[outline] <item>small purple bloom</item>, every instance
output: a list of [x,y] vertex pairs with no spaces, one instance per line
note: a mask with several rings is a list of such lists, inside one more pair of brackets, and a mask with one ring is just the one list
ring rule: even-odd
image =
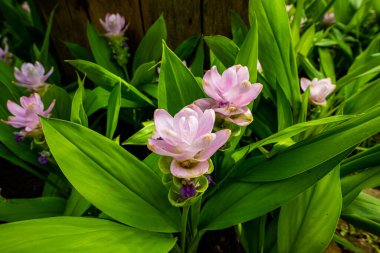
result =
[[48,162],[48,157],[50,156],[50,152],[43,150],[45,151],[40,152],[40,156],[38,158],[38,162],[41,164],[47,164]]
[[195,196],[196,192],[196,186],[195,188],[194,184],[185,184],[187,185],[182,185],[182,187],[180,189],[180,195],[184,198],[190,198],[194,196]]
[[226,70],[220,75],[215,65],[212,69],[207,71],[203,78],[202,85],[205,93],[212,98],[199,99],[193,103],[203,110],[208,109],[213,109],[218,115],[223,117],[226,120],[241,126],[246,126],[252,122],[253,120],[252,114],[247,105],[259,95],[263,87],[260,83],[255,83],[253,84],[249,82],[249,73],[248,68],[240,65],[235,65]]
[[104,21],[101,19],[99,19],[101,24],[107,33],[104,35],[108,37],[119,36],[123,36],[124,33],[128,27],[128,23],[125,27],[125,18],[118,13],[115,14],[107,13],[105,17]]
[[301,78],[300,82],[302,90],[305,91],[310,85],[310,93],[309,98],[311,102],[317,105],[325,105],[326,103],[326,98],[329,94],[333,92],[336,87],[336,85],[332,83],[330,78],[321,79],[319,80],[316,78],[310,80],[306,78]]
[[52,102],[48,109],[44,111],[44,106],[38,93],[33,93],[28,97],[24,96],[20,98],[20,102],[21,106],[9,100],[7,102],[7,109],[15,116],[9,116],[8,121],[4,121],[4,123],[8,124],[16,128],[25,128],[19,133],[24,133],[26,134],[36,132],[40,130],[41,124],[38,116],[49,117],[50,113],[54,106],[55,101]]
[[23,131],[19,131],[21,132],[16,132],[15,135],[15,139],[16,143],[18,143],[22,142],[25,136],[25,132]]
[[2,42],[3,46],[3,48],[0,48],[0,61],[1,59],[4,63],[9,64],[12,60],[13,58],[13,54],[9,52],[8,39],[5,37]]
[[215,186],[216,185],[215,180],[214,182],[210,175],[205,175],[205,176],[207,179],[209,184],[213,186]]
[[15,68],[14,75],[18,82],[16,83],[15,84],[21,87],[29,88],[30,89],[36,91],[46,87],[49,84],[45,83],[45,82],[53,72],[53,66],[45,75],[45,70],[42,64],[41,64],[37,61],[34,65],[31,63],[23,63],[21,67],[21,70],[16,67]]
[[226,143],[231,133],[229,129],[221,130],[215,133],[211,133],[215,120],[215,112],[212,110],[206,110],[203,112],[197,105],[190,105],[184,108],[173,117],[166,111],[162,109],[157,109],[154,114],[155,132],[151,139],[148,140],[148,147],[151,151],[164,156],[168,156],[173,158],[170,167],[171,174],[176,177],[186,179],[198,177],[208,172],[210,166],[208,159],[222,146]]
[[333,11],[327,13],[323,16],[322,21],[322,23],[326,25],[331,25],[335,23],[336,22],[335,17],[335,15]]

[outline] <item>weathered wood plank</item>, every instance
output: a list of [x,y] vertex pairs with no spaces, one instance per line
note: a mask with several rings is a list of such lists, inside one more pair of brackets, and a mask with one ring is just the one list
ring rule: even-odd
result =
[[149,28],[159,16],[163,13],[167,26],[168,32],[168,43],[171,48],[178,46],[182,41],[190,37],[201,33],[201,0],[165,0],[160,1],[154,0],[141,0],[142,17],[145,30]]
[[244,21],[248,24],[248,0],[222,0],[224,1],[216,0],[202,0],[203,8],[202,6],[203,14],[203,22],[202,26],[204,35],[220,35],[231,36],[231,24],[230,11],[233,10],[240,14]]

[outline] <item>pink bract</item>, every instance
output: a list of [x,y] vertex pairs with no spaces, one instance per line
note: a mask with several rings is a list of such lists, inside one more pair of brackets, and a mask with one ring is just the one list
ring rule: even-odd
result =
[[306,78],[301,78],[300,82],[302,90],[305,91],[310,85],[310,93],[309,98],[311,102],[317,105],[325,105],[326,103],[326,97],[334,91],[336,87],[336,85],[332,83],[330,78],[321,79],[319,80],[316,78],[310,80]]
[[119,36],[123,36],[123,35],[125,31],[128,27],[128,25],[125,26],[125,18],[118,13],[115,14],[107,13],[105,17],[104,21],[101,19],[99,19],[101,24],[107,33],[105,35],[108,37]]
[[221,130],[215,133],[212,132],[215,120],[215,111],[208,109],[203,112],[200,108],[195,105],[190,105],[179,112],[173,117],[166,111],[162,109],[157,109],[154,114],[154,119],[156,131],[152,138],[148,140],[148,147],[151,151],[164,156],[168,156],[173,158],[170,169],[173,176],[181,178],[193,178],[198,177],[206,173],[209,168],[208,160],[219,148],[225,144],[231,134],[231,130]]
[[38,116],[49,117],[50,113],[54,106],[55,101],[52,102],[47,110],[44,111],[44,106],[38,93],[33,93],[28,97],[24,96],[20,98],[20,106],[12,101],[8,100],[7,103],[7,109],[14,115],[8,117],[8,121],[4,121],[5,123],[10,125],[16,128],[25,128],[21,131],[27,133],[35,132],[39,130],[41,126],[40,120]]
[[23,63],[21,66],[21,70],[16,67],[15,66],[14,75],[17,81],[15,84],[22,87],[28,88],[32,90],[37,91],[47,86],[45,82],[53,72],[53,66],[45,75],[45,70],[42,64],[37,61],[34,65],[31,63]]
[[239,65],[235,65],[226,70],[220,75],[215,66],[204,75],[202,83],[204,91],[211,99],[199,99],[193,103],[203,109],[212,109],[227,120],[241,126],[245,126],[251,123],[253,119],[250,111],[247,106],[252,101],[259,95],[263,87],[260,83],[255,83],[253,84],[249,82],[249,72],[247,67]]

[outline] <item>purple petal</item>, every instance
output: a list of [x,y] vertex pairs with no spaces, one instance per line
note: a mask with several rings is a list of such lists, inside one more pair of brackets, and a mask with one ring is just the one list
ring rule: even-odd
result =
[[238,65],[237,68],[237,81],[238,83],[242,83],[244,81],[249,81],[249,71],[247,67],[245,66]]
[[197,162],[194,164],[189,168],[185,168],[181,166],[181,162],[179,162],[175,160],[173,160],[170,167],[171,174],[176,177],[181,178],[187,178],[187,179],[199,177],[207,172],[209,168],[209,162],[207,161]]
[[208,133],[212,133],[211,132],[214,126],[215,120],[215,114],[214,110],[210,109],[206,110],[205,110],[203,114],[199,119],[200,124],[197,132],[196,137],[199,137]]
[[205,93],[210,97],[218,101],[224,101],[224,100],[220,95],[219,90],[217,86],[221,85],[221,81],[222,79],[217,70],[216,66],[215,66],[211,68],[213,69],[207,71],[204,76],[202,81],[202,85]]
[[205,111],[207,109],[211,109],[217,105],[215,100],[210,98],[203,98],[195,101],[192,103],[194,104],[198,107],[203,111]]
[[7,102],[7,107],[8,109],[13,115],[21,117],[25,116],[25,112],[24,108],[23,108],[14,102],[9,100]]
[[240,84],[235,86],[229,91],[225,94],[225,98],[229,101],[230,101],[231,105],[239,107],[248,105],[248,104],[256,98],[260,93],[263,87],[260,83],[251,84],[249,81],[245,81]]
[[236,66],[234,66],[229,68],[222,73],[222,81],[219,85],[221,91],[222,89],[222,92],[225,92],[233,88],[237,83],[238,79],[236,71]]
[[226,143],[231,134],[231,130],[227,129],[223,129],[225,130],[221,130],[215,133],[216,137],[215,138],[210,144],[207,148],[202,151],[195,157],[193,158],[199,161],[206,161],[222,146]]

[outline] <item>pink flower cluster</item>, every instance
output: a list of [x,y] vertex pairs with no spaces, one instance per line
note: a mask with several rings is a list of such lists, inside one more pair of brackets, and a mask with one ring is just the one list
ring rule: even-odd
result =
[[44,111],[44,105],[38,93],[33,93],[28,97],[24,96],[20,98],[20,105],[16,104],[16,103],[9,100],[7,102],[7,109],[14,115],[8,117],[8,121],[3,122],[16,128],[23,128],[18,135],[23,137],[29,134],[32,134],[40,131],[41,127],[39,116],[49,117],[55,103],[55,100],[51,103],[47,110]]
[[173,117],[166,111],[162,109],[157,109],[154,114],[155,132],[150,140],[148,140],[148,148],[152,151],[160,155],[173,158],[170,164],[170,171],[173,176],[185,180],[187,183],[181,188],[180,193],[185,199],[194,196],[195,192],[195,187],[191,182],[192,179],[200,177],[208,172],[210,168],[210,157],[227,142],[231,134],[231,129],[223,129],[213,133],[212,131],[214,127],[216,116],[228,122],[234,123],[240,126],[246,126],[253,121],[252,114],[247,105],[258,96],[264,86],[258,83],[253,84],[249,82],[249,73],[248,68],[240,65],[236,65],[227,69],[220,75],[215,66],[204,75],[202,84],[205,92],[210,98],[198,99],[192,104],[185,107]]
[[333,84],[330,78],[321,79],[319,80],[316,78],[310,80],[306,78],[301,78],[300,82],[302,90],[305,91],[310,85],[310,91],[309,98],[311,102],[317,105],[325,105],[326,103],[326,97],[335,90],[336,86],[337,85]]
[[128,27],[128,25],[125,25],[125,18],[118,13],[115,14],[107,13],[104,20],[100,19],[100,22],[103,27],[107,33],[106,32],[105,36],[110,37],[119,36],[123,36],[124,33]]
[[18,82],[14,83],[18,86],[28,88],[34,91],[38,91],[46,87],[49,84],[45,83],[45,82],[53,72],[53,66],[45,75],[45,70],[42,64],[37,61],[34,65],[31,63],[23,63],[21,66],[21,70],[16,67],[15,68],[14,75]]

